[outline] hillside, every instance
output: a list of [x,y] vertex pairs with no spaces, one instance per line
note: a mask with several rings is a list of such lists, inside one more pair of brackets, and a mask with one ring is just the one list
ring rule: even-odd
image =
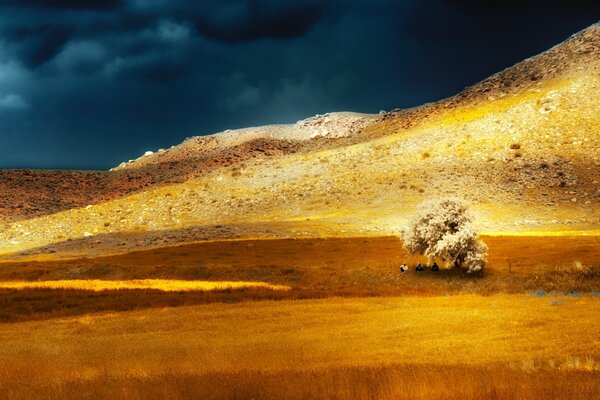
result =
[[[0,254],[20,253],[39,248],[44,252],[56,252],[61,243],[71,244],[71,252],[114,241],[117,252],[130,248],[214,238],[301,236],[340,236],[397,234],[423,199],[458,194],[471,202],[480,228],[487,233],[562,232],[566,231],[591,232],[600,229],[600,46],[600,27],[597,23],[550,50],[499,73],[449,99],[410,110],[398,110],[374,116],[333,114],[307,120],[294,125],[256,128],[191,139],[178,146],[124,164],[102,176],[118,178],[90,197],[68,202],[60,200],[47,216],[42,211],[17,218],[9,211],[14,209],[4,198],[5,226],[0,233]],[[123,184],[133,173],[138,177],[134,188]]]
[[211,135],[191,137],[180,145],[154,152],[149,151],[138,159],[126,162],[108,171],[30,170],[0,170],[0,221],[10,222],[27,219],[109,201],[153,187],[183,182],[201,176],[213,170],[255,159],[274,157],[301,152],[307,152],[326,147],[338,146],[346,137],[353,136],[370,124],[382,118],[378,116],[345,112],[319,115],[288,125],[274,125],[226,131]]

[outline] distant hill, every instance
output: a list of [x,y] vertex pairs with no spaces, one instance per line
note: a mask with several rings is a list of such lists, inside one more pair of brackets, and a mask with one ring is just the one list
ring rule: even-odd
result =
[[404,226],[420,201],[431,197],[459,195],[471,202],[480,227],[484,232],[510,234],[535,231],[555,234],[567,231],[593,232],[600,228],[600,27],[597,23],[555,47],[488,78],[453,97],[409,110],[396,110],[375,115],[333,113],[287,125],[270,126],[223,132],[212,136],[192,138],[173,148],[150,154],[104,173],[4,171],[0,173],[0,199],[5,225],[0,234],[0,253],[45,252],[85,252],[97,247],[108,251],[214,238],[301,236],[336,236],[396,234]]

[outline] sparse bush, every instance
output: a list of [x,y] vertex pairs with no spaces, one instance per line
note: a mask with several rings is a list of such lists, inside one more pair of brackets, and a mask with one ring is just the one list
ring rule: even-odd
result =
[[403,234],[403,245],[410,254],[422,254],[428,257],[430,263],[436,258],[442,260],[446,267],[467,267],[469,272],[480,271],[484,266],[487,259],[487,245],[479,239],[477,231],[473,223],[473,218],[468,209],[467,203],[462,200],[453,198],[425,201],[419,207],[417,214]]
[[521,144],[519,143],[514,143],[510,145],[510,149],[515,150],[521,149]]

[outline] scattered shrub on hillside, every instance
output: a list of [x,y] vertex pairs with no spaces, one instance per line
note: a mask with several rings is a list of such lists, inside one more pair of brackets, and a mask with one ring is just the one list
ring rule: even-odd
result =
[[521,149],[521,145],[518,143],[514,143],[510,145],[510,149],[515,150]]
[[428,257],[430,263],[435,259],[441,259],[447,267],[466,267],[469,272],[479,271],[484,267],[487,260],[487,245],[480,240],[476,229],[473,223],[473,215],[469,212],[467,202],[454,198],[448,198],[440,200],[429,200],[422,203],[419,207],[417,214],[403,234],[403,245],[410,254],[422,254]]

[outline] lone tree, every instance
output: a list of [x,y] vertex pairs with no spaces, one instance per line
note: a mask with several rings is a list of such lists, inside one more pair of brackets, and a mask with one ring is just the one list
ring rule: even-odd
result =
[[467,267],[469,272],[480,271],[485,265],[487,258],[487,245],[478,236],[477,231],[473,223],[473,217],[469,211],[467,203],[462,200],[454,198],[447,198],[440,200],[428,200],[421,204],[415,217],[411,222],[409,227],[404,231],[403,240],[405,249],[411,254],[422,254],[428,257],[430,263],[435,259],[441,259],[447,267]]

